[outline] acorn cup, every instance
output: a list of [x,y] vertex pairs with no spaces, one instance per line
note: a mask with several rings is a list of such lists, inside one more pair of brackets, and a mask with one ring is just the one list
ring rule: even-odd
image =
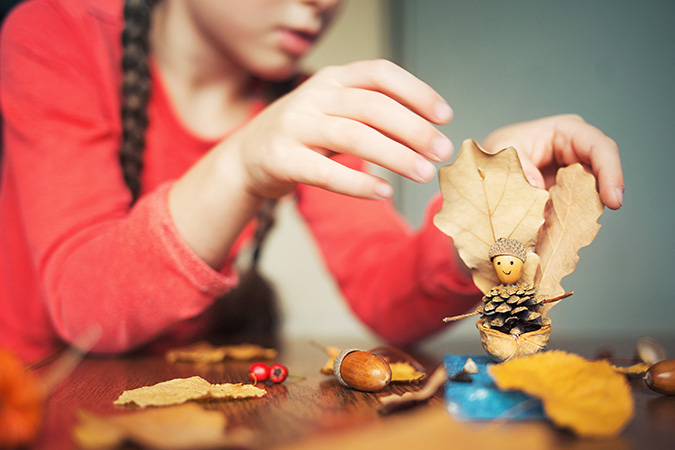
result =
[[487,353],[494,361],[501,362],[516,358],[533,354],[543,350],[547,347],[551,332],[551,319],[543,316],[542,325],[539,329],[521,334],[514,334],[506,333],[486,326],[486,317],[482,317],[477,321],[476,326],[480,334],[482,346]]

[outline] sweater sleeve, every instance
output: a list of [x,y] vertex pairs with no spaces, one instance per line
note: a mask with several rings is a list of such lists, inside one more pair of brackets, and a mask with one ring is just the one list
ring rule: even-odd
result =
[[3,195],[15,197],[33,267],[40,284],[42,298],[55,329],[62,339],[71,342],[94,322],[101,326],[102,337],[92,350],[102,352],[119,352],[129,350],[155,338],[170,326],[198,315],[212,302],[214,296],[226,293],[236,282],[236,276],[230,264],[220,272],[213,270],[190,251],[175,228],[169,214],[167,196],[170,183],[146,194],[130,211],[130,195],[123,181],[117,155],[120,139],[118,85],[115,51],[104,37],[100,27],[73,1],[62,7],[57,2],[41,1],[21,4],[4,25],[1,50],[0,95],[4,118]]
[[[440,194],[431,202],[420,230],[412,230],[408,223],[397,213],[391,202],[357,199],[303,185],[299,190],[299,208],[306,219],[319,245],[328,267],[335,277],[353,312],[367,325],[385,340],[397,345],[405,345],[429,336],[446,326],[442,321],[443,317],[463,313],[475,306],[480,298],[480,293],[469,278],[461,271],[455,258],[451,239],[438,230],[432,223],[433,214],[439,209],[441,202]],[[364,163],[353,157],[341,156],[337,158],[341,163],[362,171]]]

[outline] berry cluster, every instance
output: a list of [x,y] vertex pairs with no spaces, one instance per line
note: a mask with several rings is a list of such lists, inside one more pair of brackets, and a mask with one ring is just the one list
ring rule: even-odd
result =
[[271,367],[262,362],[258,362],[251,365],[249,369],[249,377],[255,385],[259,381],[269,380],[274,383],[281,383],[288,377],[288,370],[284,365],[276,363],[271,366]]

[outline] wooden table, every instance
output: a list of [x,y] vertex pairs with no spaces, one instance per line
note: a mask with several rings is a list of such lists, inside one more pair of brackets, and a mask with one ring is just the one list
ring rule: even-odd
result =
[[[573,449],[599,448],[616,449],[642,448],[655,449],[675,448],[675,397],[662,396],[649,391],[640,380],[633,381],[635,404],[635,417],[619,437],[597,441],[580,440],[544,421],[525,422],[469,423],[456,421],[445,411],[441,391],[426,404],[387,415],[378,414],[378,396],[404,392],[415,387],[399,385],[389,387],[379,393],[364,393],[344,388],[333,377],[320,374],[319,370],[328,359],[309,339],[282,343],[277,361],[286,365],[292,374],[304,378],[290,378],[280,385],[267,386],[268,393],[264,398],[207,403],[205,408],[222,410],[228,418],[228,429],[244,427],[252,431],[255,438],[254,448],[333,449],[368,449],[495,448],[550,448]],[[169,363],[161,356],[135,356],[119,358],[86,358],[77,367],[56,389],[48,402],[43,433],[35,449],[75,449],[71,435],[77,409],[82,409],[103,415],[123,413],[129,409],[113,406],[113,401],[125,390],[153,384],[173,378],[198,375],[213,383],[247,382],[247,372],[250,362],[229,361],[206,367],[200,367],[184,363]],[[585,340],[585,343],[552,339],[550,347],[574,351],[590,358],[596,350],[606,347],[614,348],[616,356],[632,356],[632,345],[637,338]],[[464,354],[484,354],[477,340],[469,343],[445,343],[436,348],[426,348],[414,355],[430,370],[439,364],[445,352]],[[668,336],[664,344],[670,356],[675,355],[675,336]],[[323,342],[343,348],[355,343]],[[37,371],[42,374],[50,368],[46,366]]]

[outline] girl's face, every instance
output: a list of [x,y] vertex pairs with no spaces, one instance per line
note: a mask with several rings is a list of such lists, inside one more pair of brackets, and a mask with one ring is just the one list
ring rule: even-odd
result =
[[330,23],[342,0],[191,0],[183,3],[188,15],[187,19],[200,41],[217,58],[223,58],[225,62],[261,78],[268,79],[284,79],[297,71],[299,59],[309,51]]

